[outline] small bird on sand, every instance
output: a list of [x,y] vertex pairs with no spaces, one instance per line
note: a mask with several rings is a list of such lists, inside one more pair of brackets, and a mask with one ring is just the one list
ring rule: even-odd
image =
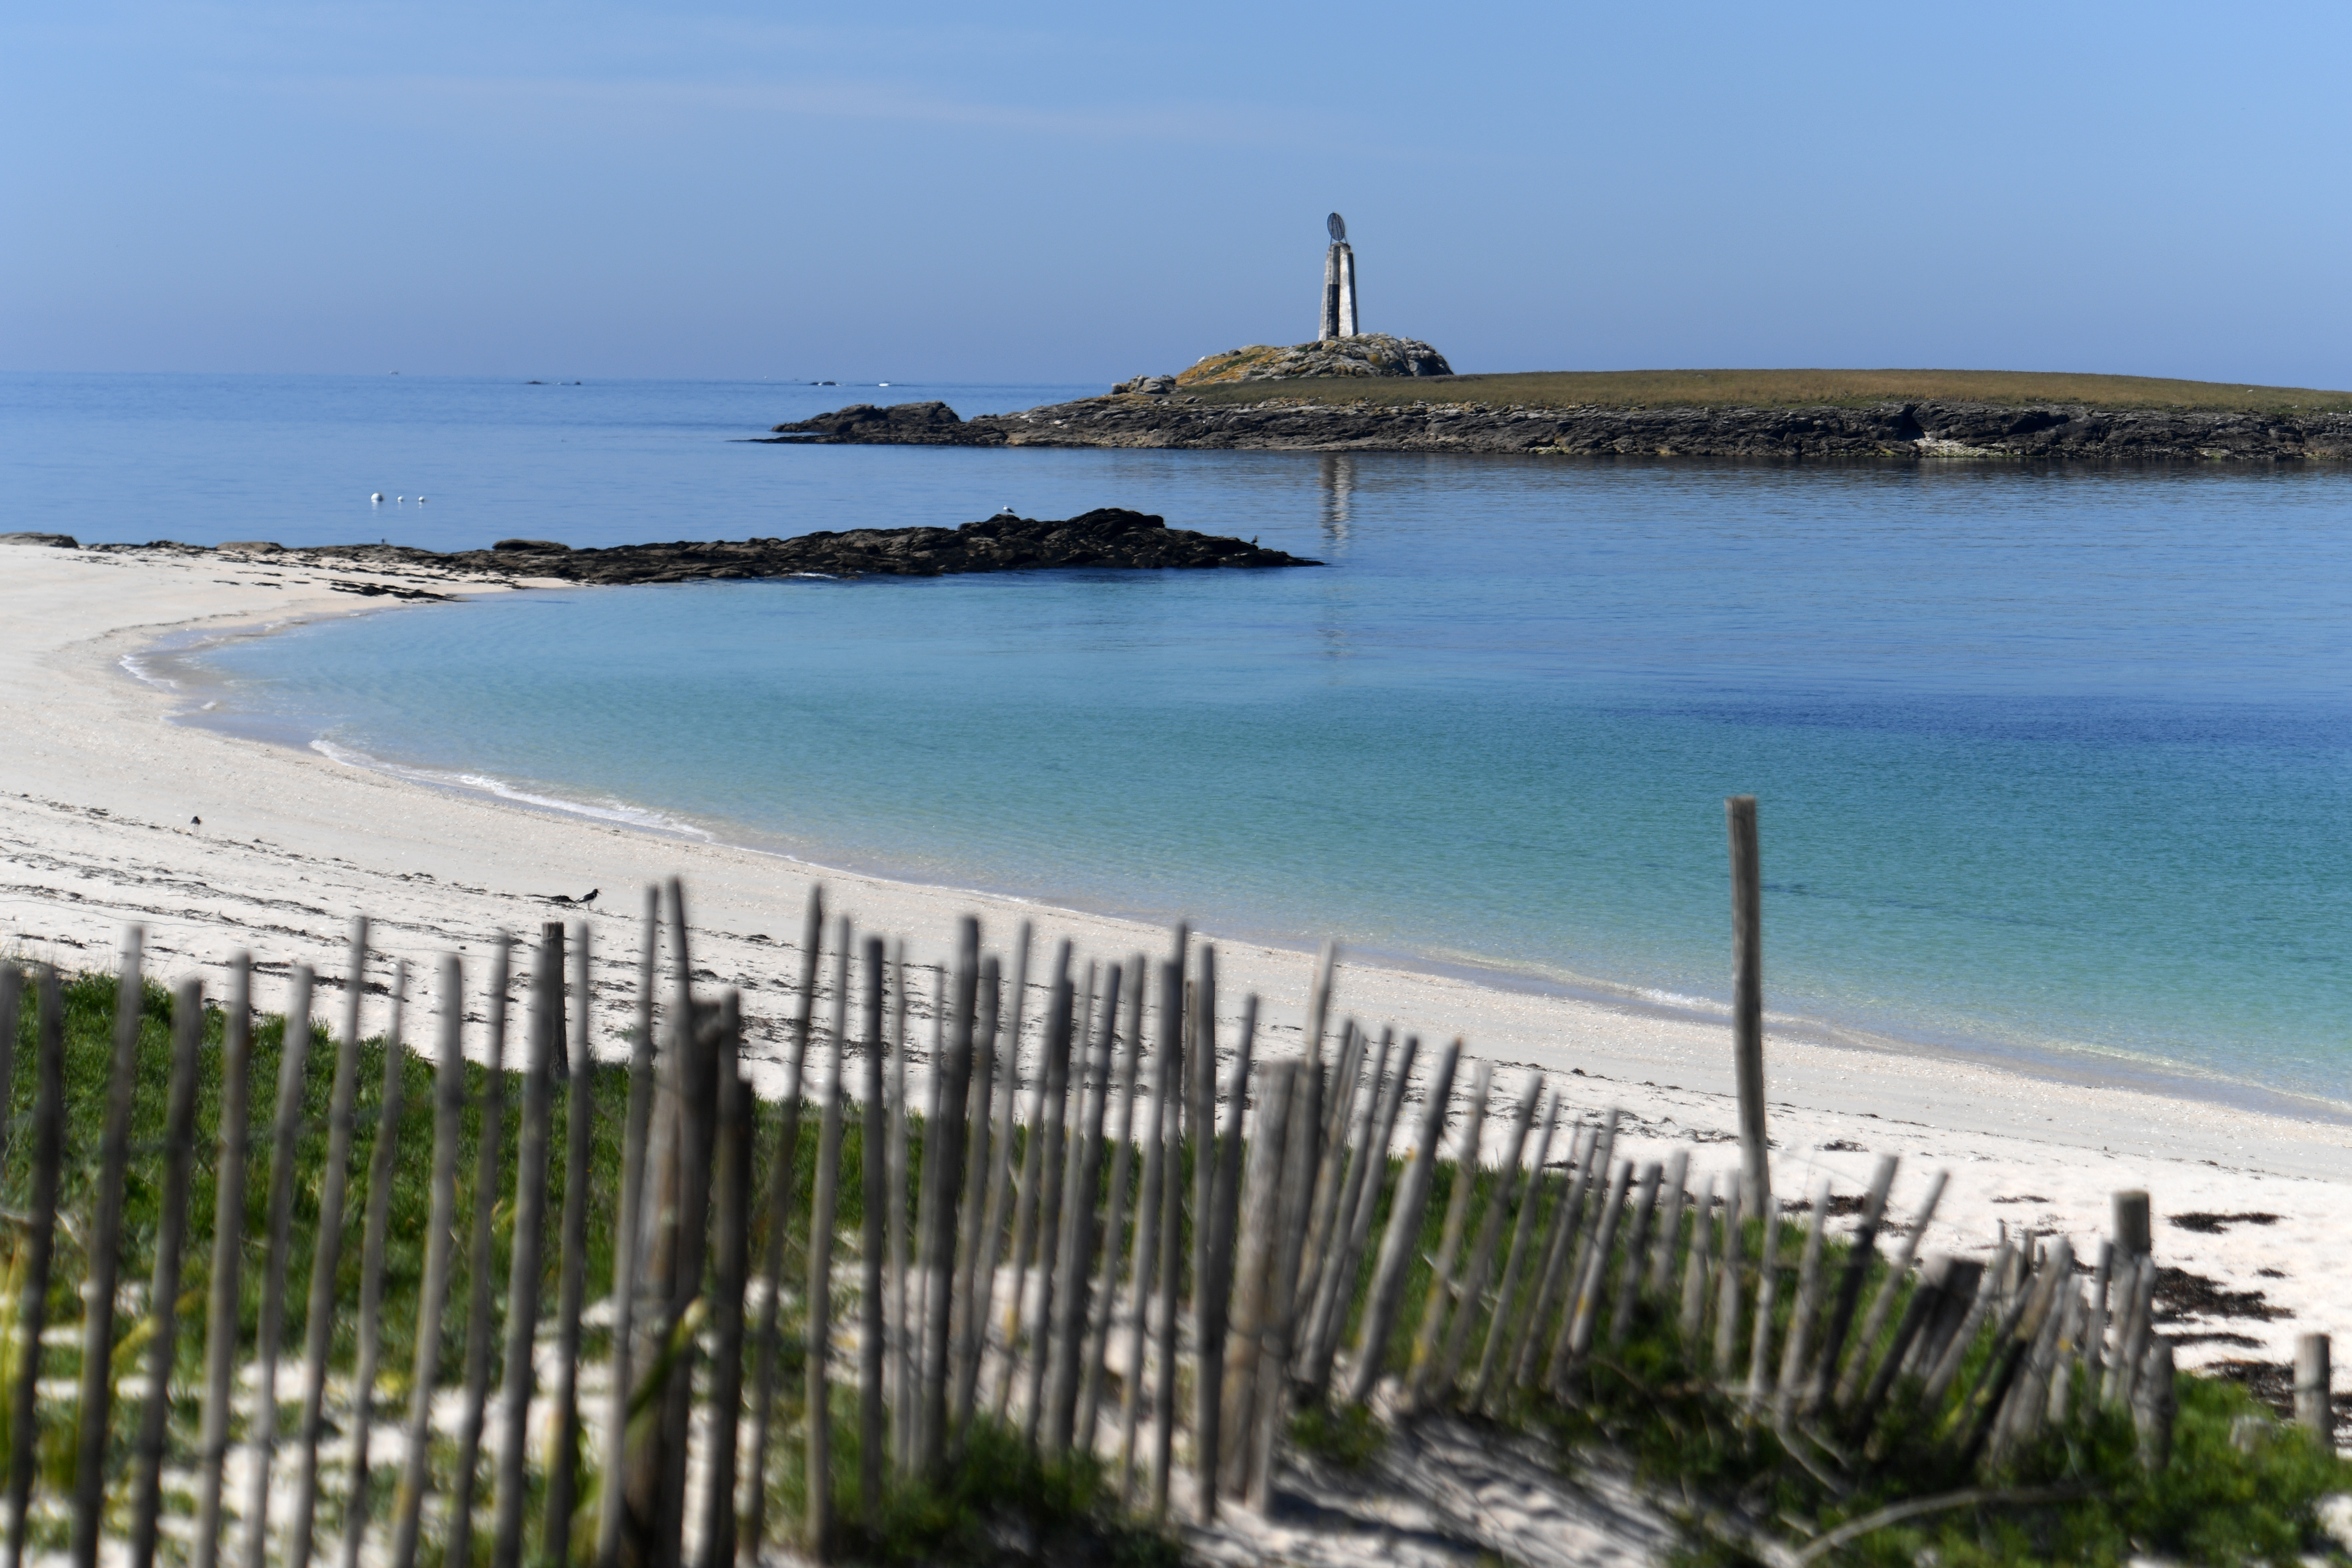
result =
[[200,816],[192,816],[191,822],[191,826],[202,826],[202,819]]

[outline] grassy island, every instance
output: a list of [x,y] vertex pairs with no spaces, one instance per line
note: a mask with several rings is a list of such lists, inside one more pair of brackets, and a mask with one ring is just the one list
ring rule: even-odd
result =
[[1891,403],[1938,400],[2007,405],[2080,405],[2109,410],[2150,410],[2308,415],[2352,412],[2352,392],[2122,375],[1974,370],[1695,369],[1499,373],[1427,377],[1332,378],[1260,381],[1187,387],[1187,395],[1204,404],[1243,405],[1280,397],[1328,404],[1391,406],[1426,401],[1548,407],[1863,407]]

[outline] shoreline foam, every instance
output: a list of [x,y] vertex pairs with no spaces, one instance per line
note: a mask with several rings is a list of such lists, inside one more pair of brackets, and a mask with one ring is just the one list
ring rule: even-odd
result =
[[[701,843],[432,787],[200,726],[164,723],[167,694],[122,672],[119,661],[166,635],[250,633],[261,625],[388,607],[330,585],[366,575],[360,566],[301,567],[230,554],[81,551],[0,543],[0,726],[11,762],[0,799],[0,942],[74,968],[109,968],[121,922],[143,921],[159,978],[253,948],[261,966],[258,1006],[278,1005],[277,978],[295,961],[339,977],[348,917],[371,914],[381,952],[418,962],[452,947],[474,959],[492,932],[554,917],[586,921],[608,985],[634,970],[638,885],[673,871],[688,879],[698,966],[740,988],[768,1088],[798,966],[791,943],[811,879],[866,928],[907,935],[915,963],[943,958],[959,914],[977,912],[1000,945],[1023,919],[1097,957],[1163,947],[1159,930],[1098,914],[809,867],[722,843]],[[1880,1152],[1906,1159],[1895,1202],[1906,1214],[1935,1167],[1955,1171],[1930,1247],[1988,1247],[2005,1224],[2061,1232],[2095,1249],[2115,1188],[2153,1189],[2163,1261],[2269,1297],[2283,1317],[2168,1325],[2168,1331],[2235,1335],[2183,1346],[2191,1363],[2235,1353],[2284,1359],[2296,1331],[2352,1330],[2352,1268],[2339,1244],[2352,1215],[2352,1142],[2332,1119],[2284,1116],[2112,1083],[2063,1086],[1974,1062],[1794,1037],[1781,1026],[1769,1044],[1776,1186],[1793,1194],[1816,1172],[1858,1190]],[[1442,1040],[1458,1034],[1497,1068],[1498,1094],[1540,1069],[1584,1112],[1619,1104],[1629,1120],[1622,1152],[1651,1159],[1676,1139],[1696,1140],[1699,1173],[1727,1171],[1736,1155],[1729,1046],[1720,1024],[1392,966],[1343,967],[1339,1014]],[[1299,952],[1220,937],[1222,984],[1231,1004],[1251,990],[1265,997],[1262,1049],[1295,1049],[1310,963]],[[2160,1222],[2186,1212],[2280,1214],[2279,1223],[2195,1234]],[[625,1019],[606,1014],[596,1029],[609,1053]],[[551,902],[593,888],[604,894],[593,906]],[[467,594],[510,591],[475,580],[444,584]]]

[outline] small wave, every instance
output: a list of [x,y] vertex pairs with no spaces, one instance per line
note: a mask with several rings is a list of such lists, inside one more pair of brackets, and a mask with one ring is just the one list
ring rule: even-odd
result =
[[671,835],[715,842],[714,836],[699,826],[667,815],[615,800],[594,804],[538,793],[488,774],[416,768],[389,762],[321,736],[310,741],[310,749],[342,765],[386,773],[412,782],[487,795],[514,803]]
[[1650,987],[1633,987],[1633,994],[1642,1001],[1651,1005],[1712,1014],[1724,1014],[1729,1011],[1726,1005],[1717,999]]
[[123,656],[120,662],[121,667],[134,679],[161,690],[176,693],[182,689],[182,682],[156,673],[149,664],[150,654],[133,653]]

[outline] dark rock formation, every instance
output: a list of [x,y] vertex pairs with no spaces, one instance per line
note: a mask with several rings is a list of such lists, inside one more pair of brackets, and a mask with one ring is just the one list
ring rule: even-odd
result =
[[1239,540],[1168,528],[1162,518],[1120,509],[1101,509],[1062,521],[1004,515],[950,529],[938,527],[816,532],[793,538],[572,550],[559,544],[446,556],[448,564],[595,584],[617,584],[814,574],[839,577],[881,574],[924,575],[1064,567],[1134,569],[1288,566],[1319,564]]
[[[506,540],[490,550],[446,553],[383,544],[289,550],[286,557],[350,566],[427,567],[438,574],[468,574],[509,579],[551,579],[604,585],[796,576],[928,575],[1067,567],[1129,569],[1299,566],[1321,564],[1240,540],[1167,528],[1162,518],[1120,509],[1099,509],[1063,521],[1004,515],[952,528],[937,527],[815,532],[793,538],[581,548],[546,541]],[[349,591],[411,596],[407,590],[354,584]]]
[[[486,550],[448,552],[381,543],[284,549],[253,542],[219,546],[223,551],[268,551],[290,562],[392,572],[416,568],[436,578],[469,575],[508,579],[550,579],[604,584],[796,576],[929,575],[1072,567],[1139,570],[1322,565],[1243,540],[1168,528],[1160,516],[1102,508],[1065,521],[1025,519],[1010,513],[960,526],[815,532],[793,538],[575,548],[552,541],[507,539]],[[442,598],[426,590],[373,583],[336,581],[331,587],[370,596]],[[158,541],[142,544],[96,544],[96,552],[207,553],[207,547]],[[76,547],[73,538],[59,533],[0,534],[0,541]]]
[[1312,402],[1270,390],[1265,402],[1236,404],[1177,395],[1116,395],[963,421],[936,402],[886,410],[862,406],[775,427],[777,442],[1164,447],[1225,449],[1447,451],[1615,458],[1705,458],[1778,461],[2085,459],[2167,462],[2352,459],[2352,416],[2007,405],[1931,400],[1861,407],[1751,408],[1500,405],[1432,398],[1404,404]]
[[805,421],[773,426],[775,432],[814,432],[843,443],[968,445],[961,436],[965,422],[943,401],[904,404],[886,408],[862,403]]

